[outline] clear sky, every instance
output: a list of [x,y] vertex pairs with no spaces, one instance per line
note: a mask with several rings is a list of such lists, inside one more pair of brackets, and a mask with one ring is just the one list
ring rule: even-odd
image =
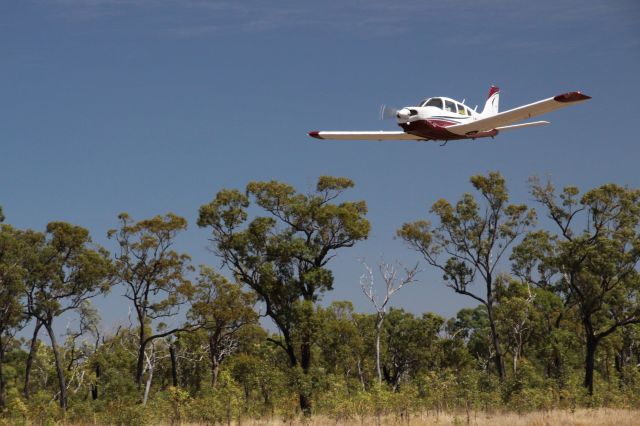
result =
[[[426,217],[429,206],[440,197],[453,201],[470,188],[469,176],[497,169],[505,175],[515,202],[528,202],[527,177],[548,174],[558,186],[573,184],[585,189],[608,182],[640,187],[638,120],[640,91],[640,5],[637,1],[595,0],[542,1],[354,0],[329,1],[87,0],[0,0],[0,201],[9,224],[43,230],[47,221],[64,220],[89,228],[95,241],[113,251],[113,242],[106,239],[106,230],[117,225],[117,213],[127,211],[137,220],[172,211],[189,219],[191,229],[180,237],[178,247],[192,255],[195,263],[219,264],[207,250],[207,232],[195,226],[198,207],[211,200],[220,188],[244,188],[248,181],[279,179],[307,192],[321,174],[351,177],[358,185],[345,198],[367,200],[373,229],[369,240],[341,252],[331,265],[335,273],[335,290],[324,300],[351,299],[359,310],[370,309],[357,284],[363,269],[357,259],[364,256],[374,265],[380,258],[411,264],[419,259],[393,235],[401,223]],[[310,130],[397,130],[393,121],[378,121],[379,104],[411,105],[428,96],[447,96],[482,106],[491,83],[501,87],[501,110],[578,89],[594,97],[591,101],[544,116],[552,125],[503,133],[495,139],[453,142],[442,148],[435,143],[318,141],[305,135]],[[439,274],[424,265],[420,283],[399,293],[394,303],[416,313],[432,311],[448,317],[470,302],[443,286]],[[116,322],[128,313],[120,288],[98,304],[107,323]]]

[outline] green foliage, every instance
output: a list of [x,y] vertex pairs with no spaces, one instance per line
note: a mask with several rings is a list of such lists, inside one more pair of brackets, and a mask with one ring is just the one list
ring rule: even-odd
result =
[[62,418],[62,409],[51,396],[49,392],[43,391],[38,391],[31,396],[27,404],[30,420],[37,424],[46,425],[52,425]]
[[[428,221],[422,220],[412,223],[406,223],[397,231],[397,235],[413,249],[422,255],[431,266],[441,271],[446,285],[459,294],[467,296],[486,307],[494,361],[501,381],[505,376],[500,334],[497,329],[493,311],[497,301],[495,285],[496,269],[507,250],[524,231],[536,222],[536,211],[522,204],[508,204],[509,196],[505,180],[499,172],[491,172],[484,176],[472,176],[470,182],[480,195],[482,204],[477,201],[471,194],[465,192],[455,206],[442,198],[433,204],[430,212],[439,219],[435,227]],[[482,284],[480,292],[471,288],[476,281]]]
[[[390,309],[381,326],[377,313],[358,313],[350,300],[321,305],[322,295],[336,284],[328,262],[341,250],[367,237],[369,230],[364,201],[338,203],[337,198],[354,185],[346,178],[320,177],[313,193],[303,194],[282,182],[251,182],[244,191],[222,190],[200,210],[199,224],[209,229],[214,250],[233,276],[229,278],[204,265],[196,276],[187,254],[172,250],[177,236],[187,227],[184,219],[171,214],[136,222],[123,213],[119,229],[109,232],[120,248],[115,260],[118,279],[127,286],[125,300],[133,304],[132,323],[103,331],[98,311],[88,299],[111,288],[113,268],[106,251],[92,244],[87,229],[60,222],[51,222],[43,233],[0,225],[0,421],[0,425],[105,424],[123,425],[302,421],[312,410],[338,424],[348,422],[410,424],[416,415],[454,413],[454,424],[470,424],[477,413],[507,410],[523,413],[540,410],[640,406],[640,309],[638,305],[640,286],[640,191],[609,184],[582,193],[574,186],[559,191],[533,180],[532,193],[552,222],[552,229],[532,229],[508,255],[498,261],[524,229],[534,225],[535,213],[527,206],[510,204],[505,179],[496,172],[470,178],[477,195],[464,194],[455,205],[443,199],[433,204],[434,225],[425,220],[404,225],[398,233],[443,274],[447,285],[479,302],[447,319],[432,313],[415,314],[399,308]],[[34,336],[33,346],[16,331],[36,319],[48,332],[61,314],[71,319],[60,344]],[[380,336],[382,381],[377,378],[376,336]],[[254,307],[274,323],[264,330]],[[26,360],[31,359],[30,383],[25,386]],[[479,282],[488,291],[472,293]],[[498,358],[504,358],[504,369],[500,375]]]
[[[336,250],[351,246],[368,236],[370,225],[365,217],[367,210],[365,201],[333,203],[343,192],[354,185],[350,179],[323,176],[318,179],[315,193],[307,195],[299,193],[290,185],[276,181],[248,183],[244,195],[236,190],[223,190],[218,192],[214,200],[200,208],[198,225],[210,229],[215,252],[239,281],[253,289],[259,301],[263,302],[266,312],[282,334],[282,340],[272,340],[286,352],[294,376],[299,365],[306,376],[312,365],[312,349],[319,326],[315,316],[314,304],[323,293],[333,288],[333,274],[326,266]],[[311,408],[309,378],[299,378],[293,381],[300,386],[300,406],[308,414]],[[250,222],[247,210],[252,203],[268,215],[255,217]]]
[[106,406],[104,411],[100,412],[96,417],[98,424],[111,424],[119,426],[144,426],[158,423],[154,419],[151,407],[147,407],[136,403],[135,400],[124,400],[119,401],[113,401]]
[[[188,406],[187,410],[189,418],[196,421],[211,423],[227,423],[235,419],[241,418],[243,405],[242,398],[242,390],[227,371],[221,371],[218,383],[215,389],[209,388],[197,399]],[[172,406],[175,413],[176,402],[172,402]]]

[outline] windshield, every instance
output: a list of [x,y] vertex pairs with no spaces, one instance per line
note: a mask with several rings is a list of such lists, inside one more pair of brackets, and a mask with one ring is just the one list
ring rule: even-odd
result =
[[421,106],[425,107],[429,106],[434,107],[441,109],[442,109],[442,100],[439,98],[433,98],[423,101],[422,105]]

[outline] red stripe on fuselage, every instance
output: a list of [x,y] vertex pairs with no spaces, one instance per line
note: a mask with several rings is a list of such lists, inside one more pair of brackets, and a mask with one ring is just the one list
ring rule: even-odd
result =
[[452,125],[459,124],[459,123],[455,121],[451,121],[444,119],[428,119],[427,122],[433,126],[443,127],[447,127]]
[[471,139],[486,137],[492,137],[499,133],[495,130],[481,132],[471,135],[460,135],[453,133],[445,128],[458,123],[441,120],[429,119],[431,120],[419,120],[407,123],[399,123],[400,127],[406,132],[411,134],[429,139],[438,140],[448,140]]

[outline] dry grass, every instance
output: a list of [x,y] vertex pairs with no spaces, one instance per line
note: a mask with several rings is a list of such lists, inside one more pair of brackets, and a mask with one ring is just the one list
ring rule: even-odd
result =
[[[573,412],[562,410],[555,410],[547,412],[537,412],[520,414],[514,413],[497,413],[493,414],[481,413],[471,413],[468,420],[466,413],[436,415],[432,413],[412,416],[409,420],[393,417],[382,417],[380,425],[441,426],[449,425],[498,426],[549,426],[553,425],[582,426],[592,425],[596,426],[631,426],[640,425],[640,410],[608,409],[578,409]],[[288,421],[279,420],[257,421],[245,420],[240,423],[244,426],[282,426],[286,425],[299,426],[333,426],[337,425],[354,426],[370,426],[377,425],[377,419],[372,417],[342,421],[319,416],[315,416],[310,421],[304,422],[300,420]]]

